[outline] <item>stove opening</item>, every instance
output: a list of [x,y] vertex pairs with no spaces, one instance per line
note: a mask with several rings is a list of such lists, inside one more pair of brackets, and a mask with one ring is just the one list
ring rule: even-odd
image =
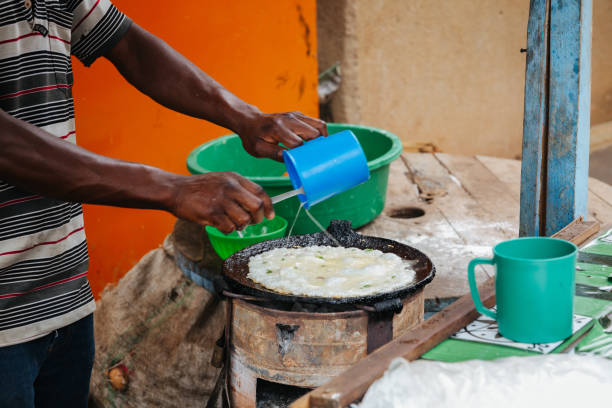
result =
[[284,408],[289,407],[290,404],[311,390],[306,388],[276,383],[260,379],[257,379],[256,392],[256,408]]

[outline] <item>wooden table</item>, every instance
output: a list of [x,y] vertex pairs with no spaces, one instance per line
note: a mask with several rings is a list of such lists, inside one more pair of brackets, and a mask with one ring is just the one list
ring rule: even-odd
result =
[[[391,164],[386,206],[382,214],[371,223],[360,229],[360,233],[393,239],[418,248],[430,256],[437,269],[437,275],[431,284],[425,288],[426,298],[440,298],[461,296],[468,292],[466,269],[469,260],[478,256],[490,256],[492,246],[501,241],[518,236],[521,168],[521,161],[481,156],[460,156],[437,153],[403,153],[401,158]],[[603,225],[612,223],[612,187],[592,177],[589,181],[589,196],[587,220],[597,220]],[[426,215],[416,218],[397,218],[403,213],[409,213],[411,208],[423,209]],[[492,275],[491,270],[481,268],[477,273],[477,280],[480,284]]]

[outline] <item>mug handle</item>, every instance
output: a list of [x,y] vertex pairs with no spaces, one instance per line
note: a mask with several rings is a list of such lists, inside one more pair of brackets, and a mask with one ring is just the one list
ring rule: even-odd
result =
[[480,258],[475,258],[471,260],[468,266],[468,278],[469,286],[471,294],[476,310],[482,314],[494,319],[497,320],[497,314],[491,311],[484,306],[481,300],[479,295],[474,273],[474,269],[476,265],[481,264],[495,265],[494,259]]

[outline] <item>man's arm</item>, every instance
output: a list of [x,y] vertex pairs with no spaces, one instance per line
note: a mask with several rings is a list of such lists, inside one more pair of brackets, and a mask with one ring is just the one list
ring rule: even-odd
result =
[[244,102],[225,89],[213,79],[160,39],[133,23],[129,30],[106,56],[132,85],[159,103],[173,110],[192,116],[207,120],[236,132],[240,136],[247,151],[257,157],[268,157],[282,161],[282,149],[277,143],[282,142],[287,148],[298,147],[303,141],[327,134],[325,123],[297,112],[280,114],[264,114],[255,107]]
[[274,216],[273,208],[270,200],[261,187],[233,173],[212,173],[196,176],[177,175],[146,165],[121,161],[97,155],[70,143],[59,139],[36,127],[14,118],[0,109],[0,179],[31,192],[66,201],[139,208],[159,209],[170,212],[178,217],[206,225],[213,225],[226,232],[262,221],[264,215],[270,218]]

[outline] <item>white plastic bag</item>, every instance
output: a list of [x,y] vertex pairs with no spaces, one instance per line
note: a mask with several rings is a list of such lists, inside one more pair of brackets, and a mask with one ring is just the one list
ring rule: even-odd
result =
[[569,354],[530,357],[513,357],[489,361],[474,360],[460,363],[447,363],[422,360],[411,362],[401,359],[394,359],[385,375],[371,386],[358,408],[464,407],[477,408],[553,407],[557,408],[612,407],[612,361],[594,356],[581,356]]

